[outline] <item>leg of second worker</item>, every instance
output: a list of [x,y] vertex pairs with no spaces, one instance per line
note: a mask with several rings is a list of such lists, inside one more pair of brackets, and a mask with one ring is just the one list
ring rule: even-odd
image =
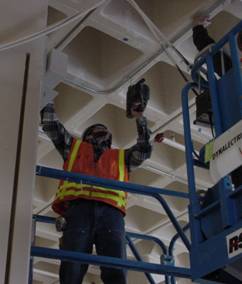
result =
[[[117,209],[109,205],[104,204],[100,203],[98,210],[98,217],[99,221],[96,228],[95,242],[97,254],[100,255],[110,256],[120,258],[126,258],[125,235],[124,221],[123,214]],[[105,267],[100,267],[101,271],[101,278],[105,284],[126,284],[126,270],[121,269],[117,269]]]

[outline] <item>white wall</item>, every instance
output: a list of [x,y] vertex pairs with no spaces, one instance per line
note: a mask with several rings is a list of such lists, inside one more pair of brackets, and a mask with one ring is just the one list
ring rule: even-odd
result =
[[[43,70],[43,59],[44,43],[45,39],[41,39],[33,43],[10,50],[0,52],[0,92],[1,96],[0,111],[0,219],[0,284],[6,284],[27,283],[28,276],[31,230],[32,198],[33,184],[35,176],[36,145],[37,127],[39,115],[40,80]],[[0,6],[0,17],[1,21],[0,30],[0,43],[9,42],[44,28],[46,24],[47,1],[43,0],[39,1],[22,0],[21,2],[16,0],[1,1]],[[9,227],[13,188],[19,121],[25,60],[25,56],[26,52],[30,52],[31,56],[30,61],[30,73],[27,94],[20,165],[19,178],[17,189],[18,193],[13,236],[13,244],[11,253],[10,272],[10,276],[9,281],[5,282],[6,263],[9,237]]]

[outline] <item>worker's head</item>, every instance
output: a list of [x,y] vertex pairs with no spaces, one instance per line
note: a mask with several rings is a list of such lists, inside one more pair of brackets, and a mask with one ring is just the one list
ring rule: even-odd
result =
[[238,35],[237,40],[239,50],[242,52],[242,30],[241,30]]
[[111,134],[106,126],[102,124],[94,124],[89,127],[84,131],[82,139],[83,139],[83,141],[90,143],[99,147],[106,148],[110,148],[112,143],[112,134]]

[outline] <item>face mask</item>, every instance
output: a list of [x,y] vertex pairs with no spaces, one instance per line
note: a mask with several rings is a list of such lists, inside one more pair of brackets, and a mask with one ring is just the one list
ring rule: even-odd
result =
[[88,142],[94,145],[94,147],[100,150],[104,150],[111,147],[111,133],[107,130],[103,128],[101,129],[97,127],[96,129],[92,129],[94,130],[84,139]]
[[96,133],[94,132],[92,136],[93,136],[94,143],[100,148],[106,148],[112,146],[110,145],[111,141],[111,134],[107,131],[100,131]]

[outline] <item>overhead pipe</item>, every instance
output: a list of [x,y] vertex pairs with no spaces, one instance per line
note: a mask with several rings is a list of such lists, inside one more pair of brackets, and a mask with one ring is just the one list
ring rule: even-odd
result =
[[48,35],[63,28],[64,27],[74,22],[92,12],[98,8],[100,6],[107,1],[103,1],[97,5],[96,5],[83,12],[78,12],[73,15],[62,20],[42,30],[23,37],[19,39],[4,44],[0,44],[0,52],[21,46],[25,44],[33,41]]

